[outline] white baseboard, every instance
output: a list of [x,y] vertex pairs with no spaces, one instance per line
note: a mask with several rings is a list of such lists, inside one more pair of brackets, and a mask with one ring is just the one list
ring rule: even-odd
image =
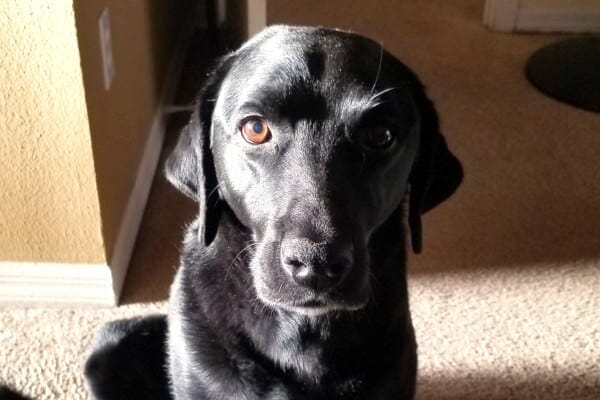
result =
[[130,193],[119,228],[113,252],[108,264],[80,264],[24,262],[0,262],[0,304],[83,304],[116,305],[120,296],[136,241],[137,236],[159,160],[164,139],[167,111],[172,105],[190,43],[197,27],[197,21],[193,18],[189,18],[181,29],[166,75],[158,106],[154,114],[133,187]]
[[484,9],[483,22],[490,29],[504,32],[523,31],[546,32],[600,32],[600,1],[582,0],[549,0],[543,1],[521,0],[486,0]]
[[115,304],[115,297],[112,288],[112,279],[109,267],[105,264],[71,264],[49,263],[9,262],[0,262],[0,304],[35,304],[42,303],[71,304],[75,302],[79,304],[88,304],[111,305]]
[[515,23],[515,30],[522,31],[553,32],[600,32],[600,1],[597,9],[580,10],[572,8],[542,9],[523,9],[517,15]]

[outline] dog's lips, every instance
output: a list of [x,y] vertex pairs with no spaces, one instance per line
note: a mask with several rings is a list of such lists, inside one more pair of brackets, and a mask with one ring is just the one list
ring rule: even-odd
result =
[[301,307],[310,308],[316,308],[326,306],[326,304],[319,300],[315,299],[311,300],[309,300],[300,304],[299,306]]
[[314,300],[310,300],[296,305],[282,307],[297,313],[309,316],[317,316],[327,314],[333,312],[353,312],[362,309],[367,303],[347,304],[338,302],[324,301],[318,300]]
[[265,304],[276,309],[281,309],[308,316],[318,316],[327,314],[333,312],[351,312],[359,310],[365,307],[368,302],[368,298],[353,301],[348,299],[335,299],[325,294],[315,295],[295,301],[271,298],[260,290],[257,293],[259,299]]
[[363,308],[367,305],[367,300],[363,301],[353,301],[335,300],[326,295],[318,295],[301,301],[288,304],[279,304],[280,307],[294,311],[301,314],[312,315],[320,315],[336,311],[341,311],[352,312]]

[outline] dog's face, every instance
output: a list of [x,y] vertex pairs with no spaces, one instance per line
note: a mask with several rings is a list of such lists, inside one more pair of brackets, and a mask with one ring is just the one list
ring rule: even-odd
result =
[[[372,233],[400,207],[410,185],[411,189],[411,224],[415,248],[419,249],[420,213],[447,198],[461,181],[460,165],[448,151],[437,129],[437,118],[419,83],[411,72],[373,41],[351,33],[311,28],[272,27],[266,30],[224,59],[211,78],[200,100],[199,111],[185,130],[167,168],[167,175],[176,186],[201,202],[204,240],[208,243],[216,233],[219,213],[226,205],[252,234],[250,269],[257,295],[264,303],[307,315],[317,315],[336,310],[356,310],[368,302],[374,266],[370,265],[368,246]],[[448,178],[432,199],[426,199],[436,178],[430,175],[435,162],[444,164]]]

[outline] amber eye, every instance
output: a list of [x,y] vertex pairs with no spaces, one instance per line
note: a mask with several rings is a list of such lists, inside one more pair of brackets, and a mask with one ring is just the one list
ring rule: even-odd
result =
[[267,123],[264,119],[258,118],[250,118],[243,122],[240,130],[244,139],[253,144],[260,144],[264,143],[270,139],[270,131]]

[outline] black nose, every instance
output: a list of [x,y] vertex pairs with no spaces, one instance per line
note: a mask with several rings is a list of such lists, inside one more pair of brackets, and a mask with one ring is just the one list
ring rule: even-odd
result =
[[351,246],[345,246],[316,243],[306,239],[294,239],[290,240],[283,240],[281,248],[281,253],[283,266],[286,271],[298,285],[309,288],[315,291],[320,292],[334,287],[340,284],[348,274],[353,261]]

